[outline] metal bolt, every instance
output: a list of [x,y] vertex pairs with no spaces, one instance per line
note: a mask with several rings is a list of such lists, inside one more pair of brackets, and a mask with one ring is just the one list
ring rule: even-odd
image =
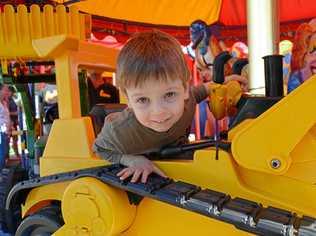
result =
[[271,166],[273,169],[277,169],[280,168],[281,164],[281,161],[277,159],[272,159],[271,162]]

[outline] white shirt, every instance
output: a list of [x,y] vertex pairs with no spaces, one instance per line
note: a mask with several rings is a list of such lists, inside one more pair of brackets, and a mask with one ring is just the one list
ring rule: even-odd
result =
[[9,110],[7,106],[0,102],[0,132],[7,132],[9,130],[10,126],[10,115]]

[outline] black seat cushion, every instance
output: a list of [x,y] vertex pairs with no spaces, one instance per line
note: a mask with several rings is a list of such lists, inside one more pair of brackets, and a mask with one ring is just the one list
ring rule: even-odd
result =
[[105,117],[109,114],[115,112],[119,112],[125,109],[128,106],[125,104],[115,104],[108,103],[104,103],[100,104],[95,104],[89,113],[90,118],[91,117],[95,133],[96,136],[101,130],[103,126]]

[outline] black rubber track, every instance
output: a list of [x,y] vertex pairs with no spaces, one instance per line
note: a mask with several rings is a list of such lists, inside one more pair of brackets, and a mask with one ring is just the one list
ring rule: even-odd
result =
[[[17,183],[21,181],[26,180],[26,172],[18,166],[10,166],[12,167],[7,167],[3,168],[0,172],[0,223],[2,231],[7,232],[13,233],[19,223],[20,223],[21,219],[21,209],[20,205],[13,206],[10,210],[11,211],[6,211],[5,208],[6,199],[12,187]],[[7,220],[7,216],[8,217],[15,220],[8,224]]]

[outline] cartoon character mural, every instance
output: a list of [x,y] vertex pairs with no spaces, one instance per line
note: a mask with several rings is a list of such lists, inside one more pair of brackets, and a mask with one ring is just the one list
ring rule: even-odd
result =
[[316,19],[314,19],[308,23],[304,23],[299,26],[296,32],[293,44],[291,67],[292,72],[288,81],[287,92],[289,93],[295,89],[303,83],[313,75],[316,74]]
[[[215,57],[226,49],[224,42],[217,40],[213,33],[214,29],[207,25],[204,21],[200,20],[195,20],[197,21],[192,22],[190,26],[190,37],[192,44],[192,48],[194,51],[195,62],[201,78],[204,82],[212,80],[213,66],[213,62]],[[225,67],[225,76],[231,72],[231,67]]]
[[[224,42],[217,40],[214,34],[215,28],[208,26],[203,20],[197,20],[192,22],[190,26],[190,33],[191,47],[194,52],[193,58],[194,58],[196,67],[200,78],[200,82],[208,82],[212,80],[213,76],[213,63],[216,56],[227,49]],[[208,136],[212,136],[214,133],[215,118],[214,117],[209,110],[207,101],[204,101],[199,104],[199,116],[200,136],[203,137]],[[226,130],[228,126],[228,120],[223,118],[220,122],[220,130]],[[231,63],[226,64],[224,71],[225,75],[231,74]]]

